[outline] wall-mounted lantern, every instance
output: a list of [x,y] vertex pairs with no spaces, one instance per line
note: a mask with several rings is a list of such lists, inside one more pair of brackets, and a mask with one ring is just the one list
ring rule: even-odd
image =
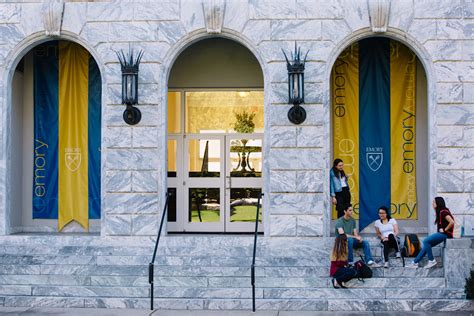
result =
[[287,63],[288,77],[288,103],[294,106],[289,110],[288,114],[288,118],[292,123],[296,124],[300,124],[304,122],[306,118],[306,112],[304,108],[299,105],[304,103],[304,72],[306,59],[309,52],[309,49],[302,61],[301,56],[301,51],[297,47],[295,41],[295,52],[291,54],[291,62],[288,58],[286,54],[282,49],[284,55]]
[[135,58],[133,50],[130,50],[126,56],[122,49],[120,52],[116,52],[121,65],[122,77],[122,104],[126,105],[126,108],[123,114],[123,118],[126,123],[130,125],[134,125],[140,122],[141,118],[141,113],[139,109],[133,106],[138,104],[138,77],[139,65],[144,51],[139,52]]

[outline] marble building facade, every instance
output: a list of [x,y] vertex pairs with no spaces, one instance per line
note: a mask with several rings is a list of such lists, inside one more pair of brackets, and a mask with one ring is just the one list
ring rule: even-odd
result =
[[[141,243],[144,237],[156,237],[166,188],[167,108],[167,82],[173,64],[181,52],[197,41],[212,37],[222,37],[243,44],[257,59],[263,72],[265,117],[263,182],[264,202],[264,239],[281,238],[297,241],[309,238],[324,239],[330,236],[330,207],[328,173],[331,165],[330,82],[331,69],[338,55],[349,45],[363,38],[381,36],[400,41],[415,52],[424,68],[427,80],[428,150],[425,161],[429,171],[426,178],[430,199],[438,195],[444,196],[458,223],[468,229],[474,227],[474,4],[467,0],[405,0],[401,1],[347,0],[207,0],[124,1],[84,2],[71,1],[9,1],[0,3],[0,184],[0,235],[9,235],[22,231],[10,223],[14,211],[10,197],[21,189],[13,184],[11,169],[12,134],[12,82],[15,70],[22,57],[36,45],[52,39],[62,39],[77,42],[87,49],[96,60],[102,75],[102,216],[95,241],[126,237],[128,243]],[[122,118],[120,66],[115,51],[131,47],[144,50],[139,76],[139,108],[142,113],[142,121],[134,126],[127,125]],[[295,125],[288,121],[286,62],[281,50],[291,51],[296,43],[309,52],[305,73],[305,105],[307,119],[302,125]],[[467,251],[466,262],[472,264],[473,257]],[[435,220],[430,213],[428,223]],[[434,231],[430,224],[427,231]]]

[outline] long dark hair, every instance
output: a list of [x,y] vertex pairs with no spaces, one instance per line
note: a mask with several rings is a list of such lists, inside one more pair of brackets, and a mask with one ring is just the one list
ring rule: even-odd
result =
[[[386,214],[387,218],[387,219],[389,222],[391,218],[391,214],[390,212],[386,206],[381,206],[380,205],[379,210],[384,210]],[[383,221],[381,220],[380,220],[381,222]]]
[[436,209],[436,215],[435,224],[438,224],[439,222],[441,210],[448,210],[449,213],[449,209],[446,206],[446,204],[444,198],[440,197],[435,197]]
[[346,261],[348,257],[348,246],[347,235],[345,234],[341,234],[336,237],[330,260],[333,261]]
[[345,174],[344,170],[339,171],[336,167],[340,162],[343,162],[343,160],[339,158],[336,158],[333,163],[333,165],[332,169],[336,177],[340,178],[344,177],[348,178],[347,177]]

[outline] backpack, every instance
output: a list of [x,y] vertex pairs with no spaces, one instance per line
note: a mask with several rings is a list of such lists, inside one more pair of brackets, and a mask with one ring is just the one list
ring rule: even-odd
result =
[[420,251],[421,250],[420,241],[417,235],[415,234],[406,234],[405,237],[404,244],[404,248],[402,249],[404,258],[405,257],[416,257]]
[[361,278],[359,279],[366,278],[372,278],[373,273],[370,267],[366,265],[364,261],[362,260],[358,260],[358,261],[354,263],[354,268],[357,272],[357,278]]

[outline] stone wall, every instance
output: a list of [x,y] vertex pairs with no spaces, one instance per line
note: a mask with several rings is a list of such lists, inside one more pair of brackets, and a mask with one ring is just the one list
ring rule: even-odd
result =
[[[474,220],[474,38],[473,3],[467,0],[437,1],[391,1],[387,33],[372,33],[367,2],[362,0],[312,1],[263,0],[235,1],[214,1],[223,14],[221,36],[239,41],[255,54],[263,69],[265,84],[265,201],[266,205],[265,232],[267,236],[329,236],[329,187],[327,182],[331,155],[330,140],[329,81],[331,67],[338,55],[347,45],[364,37],[382,35],[399,40],[413,49],[424,65],[428,80],[429,134],[429,196],[442,195],[460,223]],[[103,86],[103,206],[102,235],[152,235],[156,233],[166,182],[165,164],[166,128],[166,86],[168,74],[177,55],[192,42],[208,36],[202,2],[197,0],[171,0],[158,3],[152,1],[72,2],[65,3],[61,37],[78,42],[87,48],[96,59],[102,72]],[[24,54],[35,45],[48,39],[43,22],[44,6],[40,1],[17,2],[0,3],[0,124],[2,133],[0,151],[0,233],[8,233],[9,205],[9,182],[9,122],[11,111],[10,88],[14,68]],[[125,124],[122,118],[123,107],[120,103],[121,84],[120,69],[115,51],[128,48],[145,50],[140,68],[139,107],[143,114],[141,123],[132,127]],[[310,50],[306,66],[305,105],[307,120],[297,127],[288,121],[286,65],[281,50],[290,51],[296,42],[304,50]]]

